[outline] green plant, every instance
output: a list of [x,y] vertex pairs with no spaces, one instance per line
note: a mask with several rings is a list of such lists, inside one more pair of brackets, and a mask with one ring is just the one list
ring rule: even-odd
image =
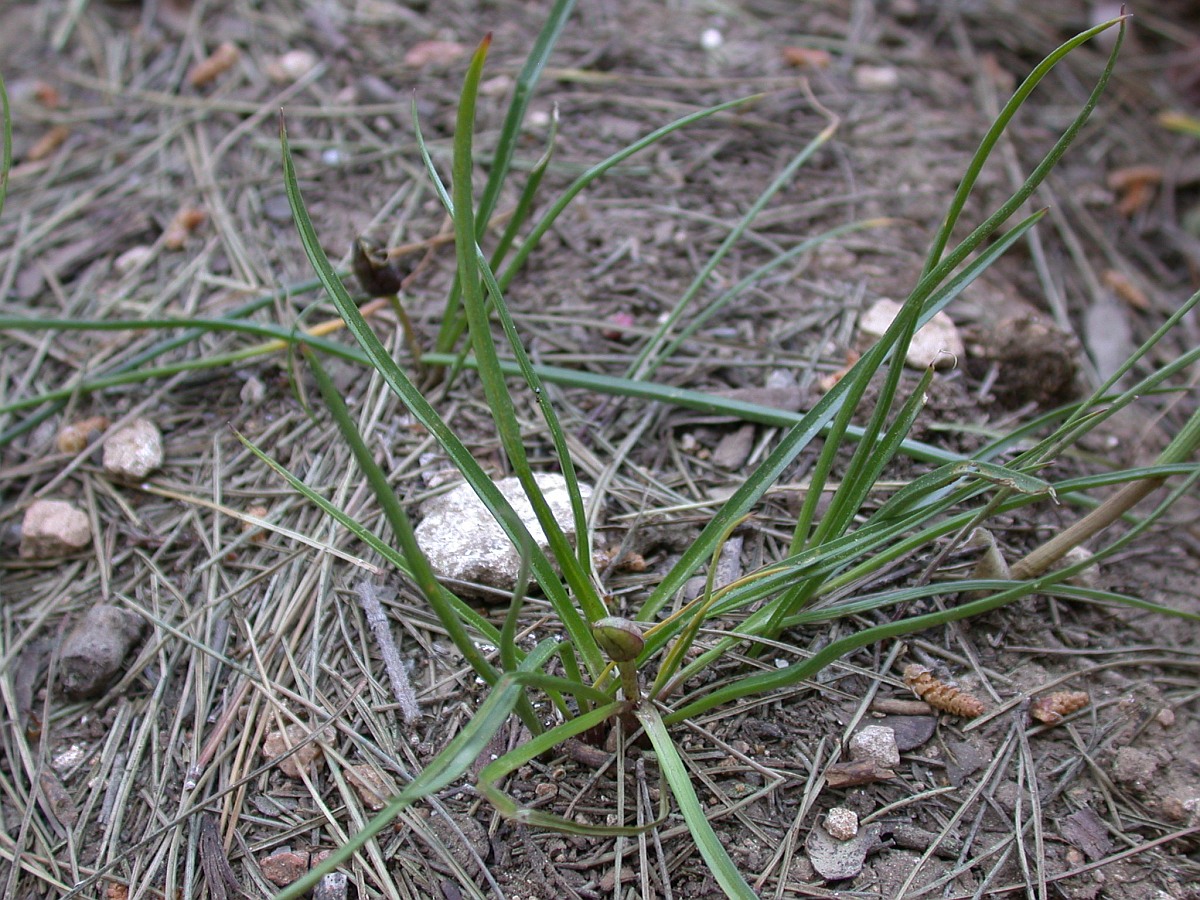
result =
[[[319,244],[301,197],[283,131],[285,178],[299,231],[312,264],[371,365],[439,443],[509,535],[567,635],[524,652],[513,640],[521,603],[519,590],[499,632],[438,583],[413,538],[411,524],[322,369],[315,348],[307,351],[323,397],[371,483],[399,543],[395,551],[292,477],[289,481],[372,546],[418,586],[459,648],[493,689],[475,716],[440,755],[328,863],[283,893],[297,897],[325,871],[345,860],[405,806],[459,778],[510,714],[519,714],[535,738],[482,769],[477,787],[503,814],[520,822],[588,834],[631,834],[633,826],[582,826],[558,815],[521,808],[498,787],[504,775],[616,715],[636,721],[653,747],[662,776],[716,879],[730,896],[754,896],[706,819],[669,726],[722,704],[798,683],[856,647],[986,612],[1034,593],[1152,607],[1140,600],[1067,584],[1084,562],[1049,573],[1045,558],[1062,554],[1062,543],[1017,563],[1015,579],[922,584],[834,602],[898,559],[918,554],[996,515],[1053,495],[1074,502],[1105,483],[1135,485],[1086,517],[1092,535],[1173,475],[1183,481],[1149,514],[1095,555],[1102,559],[1138,537],[1200,474],[1190,459],[1200,441],[1200,415],[1194,414],[1154,466],[1050,484],[1036,474],[1089,429],[1200,357],[1195,351],[1126,391],[1110,395],[1113,384],[1200,299],[1197,294],[1105,385],[1085,402],[987,446],[972,459],[945,461],[873,511],[865,501],[891,458],[911,448],[905,442],[934,372],[928,371],[907,398],[901,397],[901,361],[915,329],[944,307],[1041,218],[1040,212],[999,233],[1073,141],[1104,90],[1121,39],[1086,105],[1020,189],[951,250],[952,234],[979,173],[1007,124],[1046,73],[1073,49],[1121,20],[1085,31],[1046,58],[1013,95],[976,152],[931,247],[922,277],[890,330],[812,410],[797,419],[775,449],[709,522],[693,545],[644,600],[634,622],[613,619],[595,585],[586,539],[573,548],[554,519],[532,476],[510,390],[513,375],[536,399],[570,488],[578,534],[586,533],[584,510],[565,437],[543,389],[544,372],[528,360],[504,300],[504,290],[550,222],[605,166],[589,171],[531,230],[506,268],[501,267],[529,205],[489,259],[480,246],[482,222],[494,208],[496,169],[481,204],[471,196],[475,98],[489,44],[484,40],[470,63],[459,107],[450,190],[446,190],[426,152],[427,170],[454,221],[458,270],[438,351],[447,353],[464,327],[470,338],[470,355],[460,357],[477,370],[510,466],[531,499],[561,577],[481,468],[363,320]],[[718,590],[710,580],[699,598],[667,616],[660,615],[688,578],[719,552],[725,540],[797,455],[822,433],[826,438],[794,531],[790,555]],[[776,643],[787,628],[879,609],[951,590],[980,597],[939,612],[910,616],[836,640],[813,657],[768,672],[744,673],[693,696],[679,697],[681,685],[740,646],[754,651]],[[646,378],[680,343],[670,332],[732,241],[725,243],[630,369],[630,383]],[[827,509],[819,516],[815,502],[831,479],[836,455],[850,438],[858,444]],[[881,395],[865,428],[853,433],[849,424],[870,382],[882,379]],[[714,617],[741,616],[737,633],[700,648],[699,633]],[[555,704],[563,723],[547,729],[533,713],[529,692],[538,690]],[[996,462],[1018,439],[1049,427],[1049,435],[1003,463]],[[499,647],[499,668],[479,657],[471,631]],[[754,206],[756,211],[827,134],[796,160]],[[503,360],[491,327],[496,323],[504,332]],[[617,395],[633,389],[612,380],[603,386]]]
[[[1084,107],[1019,190],[956,245],[952,237],[975,181],[1006,126],[1044,76],[1072,50],[1121,20],[1091,28],[1053,51],[1017,90],[981,143],[931,245],[924,271],[892,328],[812,410],[798,416],[682,391],[650,380],[686,336],[773,269],[829,238],[878,223],[859,222],[819,235],[784,252],[698,310],[699,290],[758,212],[834,132],[833,122],[781,171],[703,267],[656,334],[646,342],[621,379],[534,365],[526,355],[503,295],[543,236],[577,195],[616,164],[695,121],[754,100],[725,103],[668,124],[582,174],[535,222],[530,218],[552,146],[530,173],[505,233],[488,254],[480,245],[511,167],[528,98],[573,4],[559,0],[521,73],[481,200],[472,195],[474,112],[488,44],[485,40],[470,62],[459,107],[449,191],[425,151],[428,173],[454,222],[458,271],[433,351],[421,354],[421,364],[453,372],[464,366],[477,370],[510,466],[520,479],[550,543],[549,555],[540,550],[507,502],[430,400],[374,333],[321,248],[303,201],[283,127],[284,178],[300,236],[318,278],[288,292],[323,286],[358,343],[350,349],[317,334],[247,322],[244,317],[272,300],[262,297],[223,319],[92,322],[2,319],[0,328],[187,328],[103,377],[0,407],[3,414],[40,406],[39,416],[70,395],[195,367],[224,366],[281,345],[297,347],[311,366],[324,404],[344,435],[392,530],[397,547],[384,541],[263,455],[291,484],[379,553],[420,591],[457,647],[490,689],[486,700],[437,758],[326,863],[282,893],[294,898],[378,834],[402,809],[461,778],[505,722],[516,714],[534,737],[481,770],[477,787],[501,813],[521,823],[588,834],[633,835],[649,826],[586,826],[542,810],[521,808],[500,786],[508,773],[613,718],[645,731],[664,781],[662,818],[673,800],[717,880],[730,896],[754,896],[706,817],[671,727],[716,707],[798,684],[857,647],[966,618],[1036,594],[1170,611],[1141,600],[1068,584],[1084,563],[1047,573],[1045,560],[1118,518],[1169,478],[1180,479],[1166,498],[1093,557],[1103,560],[1143,534],[1200,475],[1191,459],[1200,440],[1200,414],[1194,414],[1153,466],[1052,482],[1041,477],[1045,467],[1088,431],[1140,396],[1160,389],[1200,358],[1196,349],[1118,393],[1113,386],[1199,301],[1195,294],[1092,398],[1029,423],[965,458],[908,439],[933,371],[904,395],[900,366],[914,330],[951,302],[1042,218],[1039,212],[1002,231],[1082,129],[1104,89],[1121,41]],[[613,620],[595,581],[588,540],[573,546],[558,527],[533,477],[511,392],[514,383],[535,398],[571,491],[578,535],[589,529],[566,438],[543,388],[550,381],[626,398],[644,398],[728,412],[787,428],[775,448],[709,522],[693,544],[641,603],[634,622]],[[418,546],[406,511],[320,362],[328,354],[371,366],[434,438],[521,550],[526,577],[546,597],[567,639],[546,639],[527,651],[516,640],[525,586],[519,587],[499,629],[439,582]],[[930,580],[871,594],[857,589],[900,560],[945,551],[977,524],[1052,495],[1067,503],[1097,506],[1068,537],[1017,562],[1009,579]],[[729,537],[797,458],[824,437],[787,556],[720,588],[709,565],[707,585],[697,600],[666,613],[687,580],[718,555]],[[808,658],[787,654],[787,629],[878,611],[946,593],[974,597],[954,606],[850,633]],[[186,365],[139,367],[206,330],[237,330],[272,342]],[[760,655],[766,646],[781,651],[782,668],[740,670],[692,695],[684,692],[692,677],[739,651]],[[935,465],[878,507],[867,499],[890,461],[903,454]],[[852,425],[869,385],[881,384],[866,426]],[[737,616],[738,632],[708,639],[705,627]],[[546,726],[533,701],[544,698],[555,707],[559,724]],[[1088,494],[1111,484],[1129,487],[1098,506]],[[857,444],[833,491],[837,456]],[[478,649],[479,639],[499,648],[495,662]],[[32,416],[0,437],[3,442],[37,419]],[[819,512],[816,499],[829,488],[833,500]]]

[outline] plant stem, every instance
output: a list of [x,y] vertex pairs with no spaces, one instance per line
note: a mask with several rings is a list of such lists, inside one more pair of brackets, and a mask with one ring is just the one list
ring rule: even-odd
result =
[[[1012,566],[1011,577],[1017,581],[1038,577],[1073,548],[1083,543],[1113,523],[1163,484],[1166,477],[1150,477],[1127,484],[1093,511]],[[1159,456],[1157,465],[1169,465],[1186,462],[1200,445],[1200,410],[1198,410]]]

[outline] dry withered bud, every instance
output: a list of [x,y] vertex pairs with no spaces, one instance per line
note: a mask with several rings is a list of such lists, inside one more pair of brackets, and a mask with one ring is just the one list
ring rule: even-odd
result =
[[190,234],[206,220],[206,213],[201,209],[185,206],[176,212],[164,230],[163,237],[164,246],[171,250],[179,250],[184,247]]
[[944,682],[934,676],[926,667],[914,664],[906,667],[903,674],[905,684],[919,697],[935,709],[954,715],[969,718],[981,715],[985,710],[984,704],[976,698],[953,685]]
[[359,237],[354,244],[352,252],[352,269],[364,292],[372,297],[392,296],[398,294],[402,286],[404,277],[395,264],[389,259],[386,249],[365,237]]
[[67,453],[79,453],[92,441],[108,428],[110,423],[108,418],[104,416],[93,416],[64,426],[56,438],[56,445],[60,452]]
[[1081,709],[1089,704],[1090,700],[1089,693],[1082,691],[1057,691],[1033,701],[1030,707],[1030,714],[1033,719],[1048,725],[1056,725],[1062,722],[1066,716]]

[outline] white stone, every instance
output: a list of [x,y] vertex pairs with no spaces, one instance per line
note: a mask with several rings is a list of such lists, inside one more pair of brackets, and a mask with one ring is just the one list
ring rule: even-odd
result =
[[[905,359],[906,364],[912,368],[923,369],[932,364],[936,369],[953,367],[965,354],[964,343],[953,321],[943,312],[939,312],[923,327],[914,334]],[[872,344],[885,333],[900,312],[902,305],[888,298],[881,298],[861,315],[859,323],[859,331],[868,344]]]
[[86,547],[91,541],[90,521],[85,513],[66,501],[54,500],[36,500],[28,507],[23,518],[19,553],[22,558],[45,559],[57,557],[76,552]]
[[866,726],[850,738],[849,753],[852,760],[870,760],[880,769],[892,769],[900,764],[900,755],[897,745],[894,731],[891,727],[877,726]]
[[112,434],[105,440],[103,451],[103,467],[112,476],[120,479],[133,481],[143,479],[151,472],[161,467],[164,458],[161,433],[155,424],[147,419],[141,418],[135,420]]
[[[416,530],[416,539],[439,577],[484,585],[506,591],[514,587],[520,566],[519,552],[468,484],[463,484],[424,505],[425,517]],[[575,541],[574,523],[564,477],[556,473],[536,473],[535,478],[556,520],[570,541]],[[516,477],[496,481],[496,486],[509,502],[540,548],[545,552],[549,544]],[[580,490],[585,503],[591,495],[592,488],[580,483]]]
[[137,245],[127,250],[117,257],[113,265],[118,274],[124,275],[143,266],[150,260],[154,253],[153,247],[145,245]]
[[269,78],[278,83],[289,83],[297,80],[310,72],[318,63],[317,55],[308,50],[302,49],[290,50],[268,64],[266,70]]
[[854,67],[853,78],[855,86],[862,90],[873,91],[887,91],[894,90],[899,84],[900,79],[898,70],[894,67],[888,66],[879,66],[862,65]]
[[845,841],[854,838],[858,833],[859,824],[857,813],[852,810],[841,807],[834,807],[829,810],[825,818],[824,827],[827,833],[836,840]]

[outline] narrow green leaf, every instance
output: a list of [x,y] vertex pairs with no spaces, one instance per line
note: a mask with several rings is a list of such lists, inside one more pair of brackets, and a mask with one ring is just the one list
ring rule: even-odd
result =
[[[569,609],[570,601],[557,573],[544,553],[536,545],[508,502],[474,457],[403,372],[368,325],[334,271],[321,247],[299,191],[293,162],[281,119],[281,142],[283,153],[285,187],[305,252],[329,295],[365,354],[368,362],[380,375],[388,386],[438,442],[461,474],[518,548],[530,548],[531,565],[540,587],[556,608]],[[582,633],[587,630],[581,625],[576,629]]]
[[655,751],[660,769],[669,785],[696,846],[725,895],[736,900],[758,900],[757,896],[745,880],[716,835],[695,792],[691,776],[656,707],[651,703],[644,703],[636,711],[636,715]]
[[[241,434],[234,432],[236,436],[248,450],[287,481],[294,489],[378,553],[408,578],[415,580],[415,576],[407,560],[404,556],[357,521],[318,493]],[[500,634],[491,623],[459,598],[443,587],[441,591],[442,602],[450,605],[458,616],[485,641],[494,645],[499,644]]]
[[[315,355],[307,353],[308,358],[323,400],[368,482],[402,550],[414,580],[455,646],[479,676],[492,685],[500,678],[499,674],[483,655],[464,627],[456,611],[443,597],[444,590],[416,539],[414,530],[405,510],[392,490],[386,475],[375,461],[340,394]],[[541,730],[540,722],[529,707],[522,717],[533,731]],[[514,669],[519,657],[511,661]]]
[[[1117,24],[1120,28],[1106,68],[1095,91],[1075,121],[1079,127],[1086,121],[1108,78],[1124,37],[1126,16],[1122,15],[1085,31],[1067,41],[1042,60],[1026,78],[1004,106],[984,137],[970,162],[932,244],[926,260],[924,272],[929,273],[939,261],[963,208],[989,156],[1013,117],[1043,78],[1074,49]],[[1059,142],[1063,148],[1053,156],[1052,166],[1066,149],[1079,128],[1074,123]]]

